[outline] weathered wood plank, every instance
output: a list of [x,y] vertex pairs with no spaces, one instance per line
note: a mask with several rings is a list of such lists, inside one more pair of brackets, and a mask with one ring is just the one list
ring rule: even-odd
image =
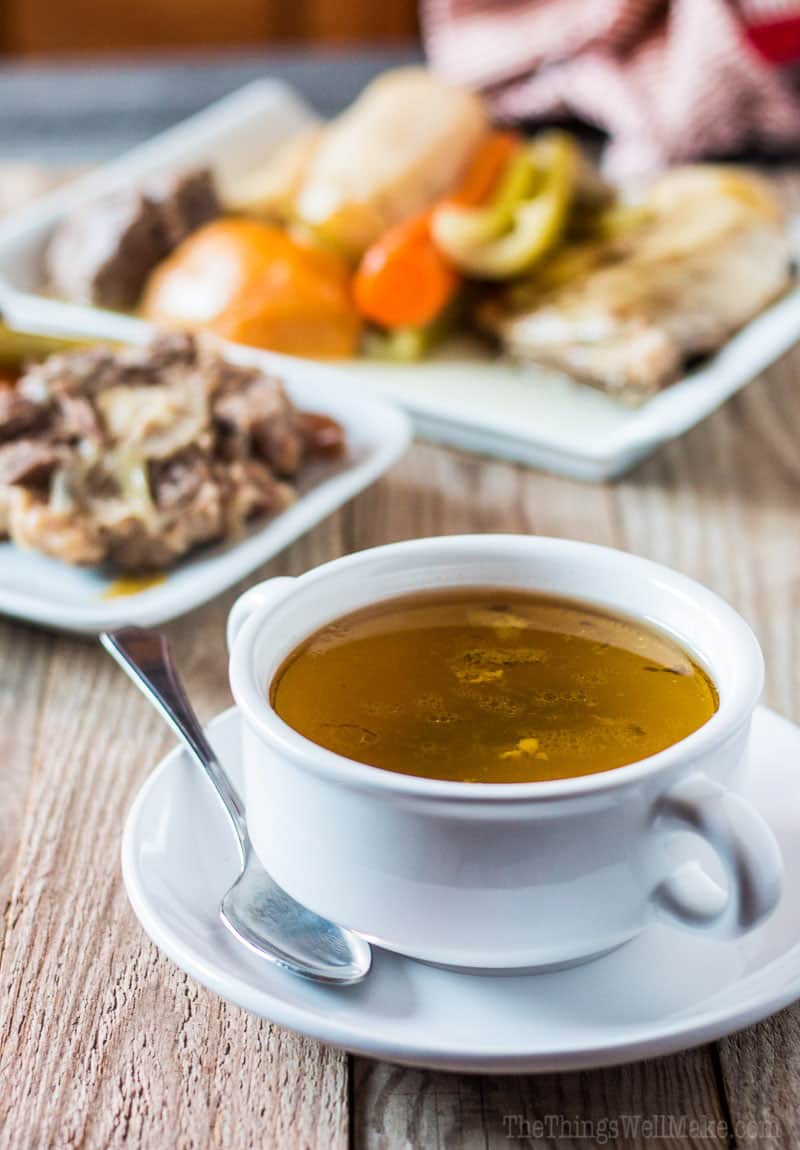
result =
[[[37,734],[38,768],[31,780],[21,827],[21,842],[8,916],[10,927],[0,971],[2,1006],[0,1029],[0,1147],[183,1147],[345,1147],[348,1142],[348,1068],[346,1056],[285,1032],[224,1003],[182,974],[147,941],[126,902],[117,862],[123,819],[138,786],[171,742],[164,725],[95,644],[66,638],[56,640],[49,678],[41,673],[34,653],[54,642],[42,634],[5,624],[21,669],[34,663],[35,681],[49,686],[44,708],[9,679],[16,707],[34,711],[27,726]],[[231,594],[170,627],[191,691],[206,717],[229,703],[224,645],[224,619]],[[294,548],[288,566],[298,571],[340,548],[338,515]],[[17,741],[15,755],[23,764],[27,745]]]
[[0,906],[3,911],[3,919],[0,923],[0,954],[3,947],[5,928],[11,895],[16,858],[31,776],[34,769],[40,731],[39,720],[48,684],[49,659],[53,641],[45,632],[0,620]]
[[727,1146],[727,1138],[692,1137],[688,1120],[703,1121],[715,1135],[726,1118],[718,1103],[713,1065],[706,1050],[697,1050],[674,1057],[592,1072],[532,1077],[484,1077],[426,1072],[360,1060],[355,1073],[354,1139],[359,1150],[388,1150],[403,1147],[440,1147],[455,1150],[500,1150],[504,1147],[522,1146],[543,1150],[609,1145],[648,1149],[654,1145],[676,1148]]

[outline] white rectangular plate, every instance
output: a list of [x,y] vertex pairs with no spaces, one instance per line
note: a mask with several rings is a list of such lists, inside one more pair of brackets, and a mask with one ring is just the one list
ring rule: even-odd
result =
[[[407,366],[381,364],[361,359],[342,366],[365,391],[393,397],[413,416],[418,432],[444,443],[546,468],[585,480],[617,476],[665,442],[689,430],[800,340],[800,289],[796,289],[749,324],[705,364],[637,410],[627,409],[588,387],[542,369],[517,366],[494,359],[467,341],[451,344],[429,361]],[[109,189],[134,183],[149,175],[199,162],[211,162],[223,186],[265,159],[280,141],[314,119],[311,113],[291,90],[274,81],[258,81],[87,177],[40,200],[0,223],[0,306],[11,323],[116,338],[140,336],[143,322],[104,311],[57,302],[36,294],[41,286],[41,256],[48,236],[65,211]]]
[[404,453],[412,435],[409,420],[401,411],[379,398],[371,398],[334,369],[242,348],[227,348],[226,357],[245,363],[262,363],[282,378],[297,407],[329,414],[342,423],[347,439],[347,456],[336,463],[315,465],[301,485],[298,501],[277,516],[254,523],[242,540],[199,550],[168,571],[163,582],[129,596],[106,598],[120,572],[110,569],[80,569],[22,549],[9,542],[0,543],[0,613],[65,630],[92,633],[126,624],[155,625],[190,611],[252,572],[374,481]]

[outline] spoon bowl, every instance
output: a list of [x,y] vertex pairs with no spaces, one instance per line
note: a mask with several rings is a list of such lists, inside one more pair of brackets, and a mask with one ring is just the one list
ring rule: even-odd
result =
[[242,865],[240,875],[221,900],[220,915],[223,924],[251,951],[299,976],[325,984],[342,986],[361,982],[371,967],[371,947],[363,938],[307,909],[276,884],[259,862],[250,842],[243,804],[207,740],[178,675],[167,638],[159,631],[129,627],[99,635],[101,643],[174,730],[195,762],[205,771],[226,811],[238,841]]
[[259,954],[264,954],[264,923],[281,923],[280,938],[271,936],[269,959],[293,972],[320,982],[347,985],[361,981],[369,969],[371,958],[370,946],[366,941],[308,910],[290,896],[276,884],[251,852],[239,877],[222,899],[220,913],[223,922],[241,942]]

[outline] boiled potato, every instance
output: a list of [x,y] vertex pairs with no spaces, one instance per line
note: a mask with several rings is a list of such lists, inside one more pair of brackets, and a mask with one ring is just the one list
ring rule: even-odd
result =
[[361,324],[351,298],[349,269],[334,255],[299,244],[278,227],[255,220],[223,219],[205,225],[186,240],[154,271],[145,289],[141,310],[145,318],[160,325],[188,330],[208,330],[233,341],[295,355],[320,358],[352,356],[356,352]]
[[296,217],[319,232],[330,243],[356,258],[388,228],[426,208],[454,186],[488,127],[487,113],[479,97],[442,80],[423,68],[408,68],[389,72],[375,80],[349,109],[329,125],[300,186],[295,202]]

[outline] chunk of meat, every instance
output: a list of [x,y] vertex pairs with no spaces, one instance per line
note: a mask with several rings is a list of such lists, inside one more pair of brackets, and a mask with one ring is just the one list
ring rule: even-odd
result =
[[0,443],[32,430],[46,422],[48,415],[47,408],[26,398],[16,387],[0,386]]
[[341,425],[331,417],[313,412],[297,412],[295,421],[295,425],[302,439],[305,453],[311,456],[326,458],[335,458],[343,453],[345,445],[344,431]]
[[225,523],[225,534],[233,536],[240,534],[248,521],[257,515],[276,512],[285,509],[294,499],[294,493],[288,485],[280,482],[263,463],[254,460],[236,461],[224,469],[217,469],[216,473],[223,495]]
[[211,169],[202,168],[154,180],[144,189],[116,191],[77,209],[56,229],[45,253],[45,271],[49,285],[56,293],[70,300],[110,308],[133,308],[138,302],[147,277],[157,264],[194,230],[219,215],[220,206]]
[[208,422],[207,399],[202,376],[191,373],[182,383],[142,386],[121,385],[107,389],[98,396],[97,405],[107,432],[114,441],[149,459],[164,459],[193,444],[207,448],[212,437]]
[[[631,403],[639,403],[676,378],[689,360],[718,349],[733,333],[788,288],[791,274],[791,255],[788,238],[774,202],[758,181],[715,170],[666,177],[654,186],[644,204],[650,216],[627,235],[586,252],[582,273],[551,287],[547,264],[528,286],[528,299],[520,303],[518,288],[482,311],[483,323],[498,335],[506,349],[517,358],[558,368]],[[569,255],[555,256],[565,266]]]
[[263,420],[253,426],[253,439],[257,453],[268,462],[277,474],[284,477],[290,477],[296,474],[302,462],[304,442],[290,412],[281,416]]
[[213,416],[218,423],[249,437],[257,424],[276,418],[282,418],[289,408],[288,401],[282,386],[279,381],[258,372],[240,369],[237,373],[227,373],[220,381],[219,389],[214,397],[212,405]]
[[234,391],[228,383],[222,392],[214,399],[212,407],[214,418],[221,427],[240,442],[251,442],[255,452],[272,466],[279,475],[292,476],[299,467],[303,451],[303,439],[294,419],[294,413],[282,386],[277,380],[260,373],[248,373],[245,384]]
[[167,333],[158,336],[147,346],[130,346],[118,349],[104,345],[50,356],[47,360],[29,366],[17,382],[17,393],[38,405],[70,395],[92,401],[106,389],[121,386],[143,386],[163,383],[167,375],[175,374],[181,379],[186,369],[199,363],[195,340],[190,336],[179,333]]
[[215,541],[223,535],[225,524],[222,494],[219,485],[209,479],[201,483],[190,500],[165,510],[155,523],[149,523],[134,516],[118,522],[107,542],[107,557],[123,569],[131,571],[163,568],[171,565],[179,558],[198,545]]
[[104,387],[109,376],[113,376],[114,353],[107,347],[95,347],[84,351],[53,355],[43,362],[29,366],[20,378],[17,385],[18,393],[33,403],[42,404],[62,395],[70,395],[91,397]]
[[66,394],[59,396],[53,407],[51,434],[53,438],[59,441],[78,442],[95,445],[102,439],[102,431],[96,410],[88,398],[81,396]]
[[136,305],[149,272],[169,252],[159,207],[139,191],[121,191],[77,210],[58,228],[46,250],[46,272],[50,287],[58,294],[72,301],[112,308],[130,308]]
[[128,384],[163,383],[165,375],[175,373],[182,375],[185,368],[195,367],[201,358],[196,341],[184,331],[168,331],[156,336],[151,343],[140,346],[116,348],[108,370],[117,375],[116,382]]
[[19,487],[9,488],[8,533],[17,544],[71,564],[88,565],[99,563],[106,557],[106,547],[97,524],[78,509],[62,510],[51,507],[46,495]]
[[35,487],[45,486],[53,472],[63,461],[63,452],[57,447],[46,440],[28,439],[20,439],[0,446],[0,487],[15,485]]
[[209,463],[199,447],[190,447],[184,451],[168,459],[151,461],[149,468],[149,482],[156,506],[161,510],[169,509],[186,504],[195,497],[202,486],[210,477]]
[[150,183],[147,188],[148,194],[159,206],[168,250],[172,250],[193,231],[221,214],[221,207],[212,171],[208,168],[202,168],[167,177],[160,181]]

